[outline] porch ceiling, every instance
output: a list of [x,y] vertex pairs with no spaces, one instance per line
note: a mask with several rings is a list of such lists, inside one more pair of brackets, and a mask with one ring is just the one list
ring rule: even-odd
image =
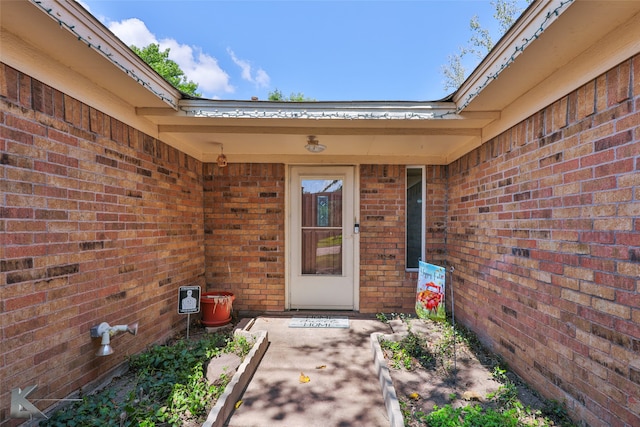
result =
[[[500,116],[498,112],[478,112],[466,114],[455,114],[455,104],[447,102],[331,102],[285,103],[262,101],[224,101],[182,100],[177,111],[166,108],[138,108],[137,113],[158,124],[160,138],[185,145],[206,163],[215,161],[223,145],[225,154],[230,162],[345,163],[358,163],[445,164],[451,161],[450,153],[454,150],[463,150],[468,145],[477,145],[481,139],[483,127]],[[308,135],[314,135],[327,149],[320,153],[310,153],[304,148]]]

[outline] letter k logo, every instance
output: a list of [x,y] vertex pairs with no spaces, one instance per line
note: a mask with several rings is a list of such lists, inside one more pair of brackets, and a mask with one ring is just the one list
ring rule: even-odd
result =
[[34,417],[39,418],[47,418],[40,410],[27,400],[28,395],[37,388],[37,385],[31,385],[22,390],[19,388],[12,389],[11,393],[10,416],[14,418],[30,418]]

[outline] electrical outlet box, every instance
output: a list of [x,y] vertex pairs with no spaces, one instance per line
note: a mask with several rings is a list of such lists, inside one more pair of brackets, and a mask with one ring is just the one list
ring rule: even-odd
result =
[[98,330],[99,326],[92,326],[90,330],[90,336],[93,338],[99,338],[100,336],[100,334],[98,332]]

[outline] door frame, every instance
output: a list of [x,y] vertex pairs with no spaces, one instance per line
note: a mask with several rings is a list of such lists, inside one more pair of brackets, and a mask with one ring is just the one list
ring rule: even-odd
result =
[[[298,238],[298,235],[292,235],[292,217],[295,208],[291,206],[292,193],[294,186],[297,190],[297,185],[292,182],[294,174],[293,172],[294,168],[304,170],[304,169],[317,171],[324,168],[328,170],[335,168],[351,168],[353,178],[352,191],[344,193],[344,197],[351,197],[353,209],[353,224],[360,224],[360,200],[359,196],[360,180],[359,169],[356,165],[350,164],[328,165],[306,164],[290,164],[286,166],[285,177],[285,249],[285,310],[292,310],[291,305],[291,281],[294,270],[291,262],[296,260],[292,253],[292,238]],[[360,307],[360,241],[359,234],[353,228],[350,230],[345,230],[348,235],[347,237],[353,239],[352,269],[353,289],[353,311],[359,311]]]

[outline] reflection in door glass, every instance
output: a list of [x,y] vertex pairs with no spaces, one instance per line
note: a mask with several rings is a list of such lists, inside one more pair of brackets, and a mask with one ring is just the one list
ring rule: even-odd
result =
[[301,208],[302,228],[301,232],[302,244],[301,270],[302,274],[313,275],[342,275],[342,207],[343,203],[342,196],[343,181],[339,179],[308,179],[302,181],[302,204]]

